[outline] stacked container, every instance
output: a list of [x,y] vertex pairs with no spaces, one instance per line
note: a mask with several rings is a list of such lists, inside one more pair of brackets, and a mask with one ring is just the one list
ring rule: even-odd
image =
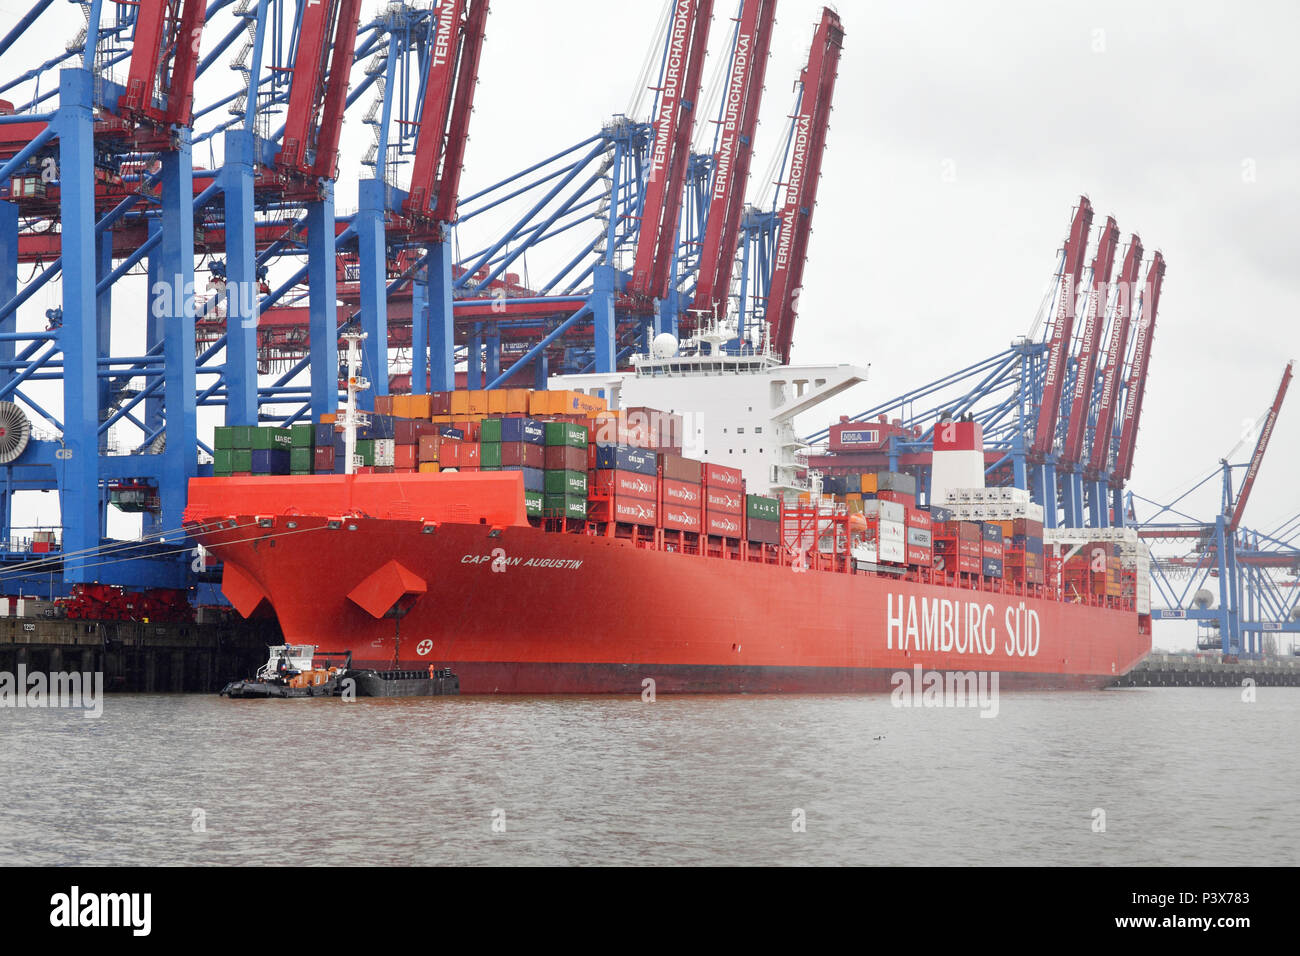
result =
[[[589,485],[587,471],[587,450],[589,431],[585,426],[569,422],[534,422],[530,419],[519,419],[541,426],[542,445],[533,445],[536,451],[519,453],[533,461],[538,453],[543,467],[542,484],[543,500],[540,512],[549,517],[583,520],[587,518],[587,497]],[[533,427],[511,426],[529,434],[535,433]],[[530,496],[526,496],[526,504],[531,504]]]
[[994,579],[1002,579],[1004,572],[1004,553],[1003,530],[996,522],[981,522],[980,526],[981,532],[981,550],[982,572],[984,577]]
[[713,536],[738,540],[744,535],[744,482],[741,470],[705,462],[703,466],[703,496],[704,510],[703,517],[704,533]]
[[703,527],[703,466],[701,462],[684,458],[672,451],[658,454],[659,466],[659,518],[661,526],[666,530],[699,534]]
[[653,452],[624,445],[591,443],[589,447],[589,467],[590,506],[587,513],[590,520],[633,524],[652,527],[657,524],[659,488],[657,456]]
[[885,500],[875,499],[864,501],[864,517],[866,521],[868,541],[876,541],[877,562],[904,565],[907,561],[906,507],[902,504]]
[[906,564],[920,567],[933,567],[933,522],[929,512],[913,508],[907,508],[905,517],[906,537]]
[[760,495],[746,495],[746,537],[749,542],[766,545],[778,545],[780,540],[780,504],[778,499]]

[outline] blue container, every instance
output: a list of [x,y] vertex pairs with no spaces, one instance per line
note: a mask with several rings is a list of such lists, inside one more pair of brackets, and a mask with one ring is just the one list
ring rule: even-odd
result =
[[544,481],[545,473],[543,469],[532,468],[521,466],[502,466],[501,471],[517,471],[522,473],[525,491],[532,492],[544,492]]
[[395,437],[395,419],[391,416],[371,413],[370,417],[369,434],[364,437],[379,439],[390,439]]
[[443,437],[452,438],[458,440],[464,440],[464,434],[463,430],[449,426],[441,426],[438,433]]
[[597,444],[596,465],[597,470],[620,470],[650,476],[657,476],[657,457],[655,452],[642,449],[619,445]]
[[949,509],[939,506],[932,506],[928,509],[933,522],[948,522],[952,520],[952,514]]
[[539,445],[545,445],[545,431],[543,423],[527,418],[506,418],[501,420],[501,442],[506,443],[517,443],[521,442]]
[[330,423],[324,423],[314,425],[314,445],[317,447],[323,447],[332,445],[335,441],[334,425]]
[[1014,535],[1012,538],[1013,549],[1022,550],[1028,553],[1042,555],[1044,545],[1042,537],[1022,535]]
[[986,558],[982,559],[983,567],[983,575],[986,577],[999,578],[1003,577],[1003,561],[999,559]]
[[274,474],[273,468],[272,449],[254,449],[251,453],[251,470],[254,475],[267,475]]
[[339,453],[334,456],[333,471],[334,474],[346,474],[346,465],[345,456],[343,453]]
[[1003,541],[1003,532],[1001,527],[991,523],[981,522],[981,531],[983,539],[990,542],[995,542],[999,543]]

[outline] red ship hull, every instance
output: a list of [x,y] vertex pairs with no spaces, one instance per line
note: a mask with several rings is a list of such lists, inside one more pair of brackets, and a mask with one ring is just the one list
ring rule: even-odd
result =
[[523,514],[518,479],[483,475],[198,479],[192,482],[188,515],[196,538],[224,561],[223,590],[245,616],[271,606],[288,641],[316,644],[323,651],[350,651],[361,666],[452,667],[464,693],[638,693],[652,680],[656,692],[853,692],[890,690],[892,675],[920,666],[926,670],[998,672],[1003,688],[1073,689],[1102,687],[1128,670],[1150,650],[1150,634],[1132,611],[848,573],[837,573],[655,550],[619,538],[550,532],[530,526]]

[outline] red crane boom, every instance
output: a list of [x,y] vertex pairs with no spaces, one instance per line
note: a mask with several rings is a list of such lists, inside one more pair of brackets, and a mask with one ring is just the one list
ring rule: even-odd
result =
[[447,0],[439,10],[433,46],[430,56],[413,162],[409,194],[404,209],[412,216],[447,223],[455,220],[461,172],[490,0],[469,0],[467,13],[465,0]]
[[633,274],[628,291],[643,298],[664,298],[667,294],[675,250],[689,152],[712,11],[713,0],[677,0],[671,21],[664,75],[654,127],[654,139],[643,204]]
[[773,349],[783,363],[789,361],[797,308],[816,198],[844,32],[838,14],[824,7],[807,64],[801,75],[803,89],[795,122],[792,154],[773,262],[766,312]]
[[1165,271],[1165,262],[1161,253],[1157,250],[1149,267],[1141,304],[1141,313],[1135,333],[1136,337],[1134,351],[1126,393],[1125,409],[1121,427],[1121,435],[1112,482],[1117,486],[1128,480],[1131,474],[1137,430],[1140,418],[1162,284]]
[[758,117],[775,18],[777,0],[744,0],[737,31],[732,67],[727,88],[719,147],[714,158],[714,172],[704,239],[701,251],[693,309],[725,316],[740,232]]
[[1128,338],[1132,309],[1142,257],[1143,248],[1139,237],[1134,233],[1130,239],[1117,290],[1116,306],[1103,374],[1103,380],[1087,474],[1094,479],[1105,473],[1109,455],[1118,389]]
[[1069,417],[1066,439],[1060,460],[1071,465],[1078,463],[1082,454],[1091,401],[1104,314],[1120,233],[1113,216],[1108,218],[1102,230],[1093,264],[1091,290],[1087,305],[1080,353],[1069,404]]
[[1031,447],[1032,458],[1041,461],[1051,452],[1055,437],[1065,372],[1071,345],[1076,311],[1077,290],[1082,271],[1093,211],[1087,196],[1081,196],[1064,248],[1064,258],[1056,311],[1049,340],[1049,351],[1042,398],[1034,441]]
[[1286,365],[1282,379],[1259,436],[1246,475],[1244,479],[1227,529],[1229,533],[1235,532],[1238,527],[1269,442],[1293,373],[1294,360]]
[[118,111],[164,126],[173,124],[187,126],[191,121],[194,82],[199,58],[199,48],[206,11],[204,0],[139,0],[126,88],[118,101]]
[[337,165],[337,153],[349,76],[353,64],[355,41],[359,24],[361,0],[331,0],[308,4],[301,18],[281,149],[276,158],[277,165],[308,176],[333,178]]

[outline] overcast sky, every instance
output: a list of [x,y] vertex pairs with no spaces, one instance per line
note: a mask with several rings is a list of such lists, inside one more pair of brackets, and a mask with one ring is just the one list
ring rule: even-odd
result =
[[[1096,227],[1113,214],[1124,234],[1139,231],[1148,256],[1159,248],[1168,261],[1133,481],[1135,490],[1161,499],[1212,469],[1271,400],[1286,359],[1300,355],[1300,280],[1296,267],[1300,213],[1300,5],[1292,3],[1078,2],[843,2],[836,5],[847,31],[794,345],[796,363],[869,362],[871,379],[823,416],[857,411],[1006,348],[1034,319],[1077,197],[1086,192],[1096,211]],[[462,191],[468,193],[596,132],[603,121],[627,108],[662,2],[493,0]],[[821,5],[807,0],[781,0],[754,167],[762,172],[775,146]],[[1300,509],[1300,393],[1284,411],[1245,521],[1264,530]],[[0,64],[6,76],[60,47],[65,37],[51,33],[47,49],[11,51]],[[717,59],[735,0],[718,0],[712,37]],[[29,3],[0,0],[0,33]],[[345,161],[369,139],[356,124],[345,137]],[[340,208],[355,206],[355,189],[346,173],[339,187]],[[1217,484],[1197,512],[1211,516]],[[48,306],[34,302],[24,327]]]

